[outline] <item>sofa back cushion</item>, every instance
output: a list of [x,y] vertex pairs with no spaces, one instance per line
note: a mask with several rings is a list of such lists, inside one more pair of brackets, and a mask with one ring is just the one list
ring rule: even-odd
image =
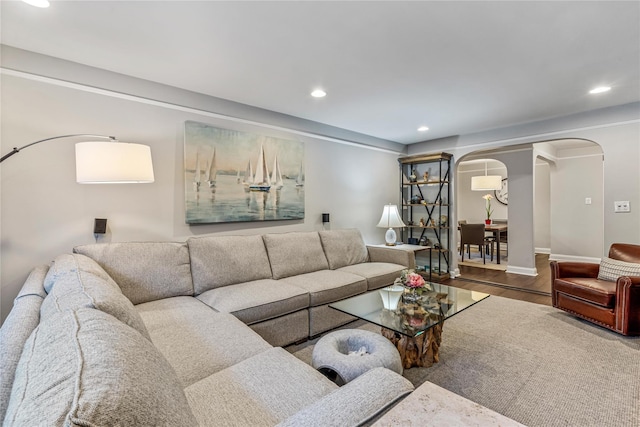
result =
[[272,278],[271,269],[264,243],[260,235],[250,235],[246,236],[213,236],[189,239],[188,243],[191,259],[195,294],[198,295],[208,290],[224,286],[256,280]]
[[138,304],[176,296],[193,296],[193,288],[188,249],[186,243],[162,242],[128,242],[126,243],[95,244],[75,247],[74,252],[88,256],[97,262],[115,281],[121,289],[123,294],[134,304]]
[[363,263],[368,261],[368,251],[360,231],[356,229],[348,229],[344,230],[319,231],[319,234],[322,244],[329,266],[332,270],[355,264]]
[[98,426],[117,425],[128,426],[153,425],[192,426],[197,424],[176,374],[156,348],[136,331],[99,310],[85,309],[57,313],[45,322],[41,322],[26,343],[19,364],[5,419],[5,425],[39,425]]
[[11,392],[13,382],[18,363],[25,343],[32,332],[38,326],[40,319],[40,307],[46,295],[43,285],[49,267],[45,265],[34,268],[30,274],[15,300],[12,308],[0,329],[0,420],[4,419]]
[[83,308],[95,308],[111,315],[120,321],[132,327],[137,330],[148,339],[151,339],[141,317],[132,304],[122,293],[119,287],[97,263],[84,255],[76,254],[65,254],[59,256],[55,259],[44,280],[44,285],[48,293],[41,306],[41,321],[46,321],[56,313],[68,310],[74,311]]
[[317,232],[291,232],[293,233],[271,234],[265,234],[263,237],[271,265],[274,280],[301,274],[307,273],[330,268],[323,250],[320,238]]

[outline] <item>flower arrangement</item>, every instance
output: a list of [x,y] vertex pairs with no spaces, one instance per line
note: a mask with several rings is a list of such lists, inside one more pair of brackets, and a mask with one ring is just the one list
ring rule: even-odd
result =
[[426,283],[423,277],[412,269],[406,269],[401,272],[401,276],[394,281],[394,284],[403,286],[409,289],[414,290],[418,290],[423,289],[430,290],[430,286]]
[[491,194],[486,194],[481,198],[485,199],[486,203],[485,209],[487,214],[486,220],[490,220],[493,210],[491,208],[491,199],[493,199],[493,195],[492,197]]

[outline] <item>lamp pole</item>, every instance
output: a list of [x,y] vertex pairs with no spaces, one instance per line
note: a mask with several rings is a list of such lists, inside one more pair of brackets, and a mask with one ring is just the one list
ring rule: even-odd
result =
[[75,137],[81,137],[100,138],[109,139],[114,142],[117,141],[116,137],[112,136],[97,135],[89,134],[70,134],[72,135],[67,135],[52,137],[36,141],[18,148],[14,146],[13,150],[8,153],[0,158],[0,163],[4,162],[3,161],[24,149],[42,142],[57,139]]

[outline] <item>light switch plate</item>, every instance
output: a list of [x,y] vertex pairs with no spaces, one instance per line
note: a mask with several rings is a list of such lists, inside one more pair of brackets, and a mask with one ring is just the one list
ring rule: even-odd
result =
[[614,212],[618,213],[623,212],[630,212],[630,202],[628,201],[615,201],[614,204]]

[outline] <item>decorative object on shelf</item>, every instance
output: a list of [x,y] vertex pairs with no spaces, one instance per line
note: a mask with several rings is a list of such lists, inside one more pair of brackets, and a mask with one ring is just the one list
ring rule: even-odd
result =
[[428,238],[426,236],[422,236],[419,240],[419,245],[422,246],[429,246],[430,243]]
[[502,185],[501,183],[502,177],[499,175],[487,175],[487,163],[485,160],[485,176],[473,176],[471,179],[471,187],[472,191],[479,191],[496,190],[500,189]]
[[393,228],[406,226],[403,222],[400,216],[396,205],[389,204],[384,206],[384,209],[380,221],[377,225],[377,227],[385,228],[389,228],[388,229],[385,235],[385,241],[387,246],[396,246],[396,233]]
[[417,238],[408,238],[408,242],[407,243],[411,245],[418,245],[419,241],[419,239]]
[[392,286],[383,288],[379,290],[383,303],[384,308],[388,310],[396,310],[400,299],[403,293],[405,288],[399,285],[394,285]]
[[427,182],[429,177],[429,174],[426,170],[423,175],[423,181],[426,182]]
[[411,204],[420,204],[422,200],[422,197],[420,195],[416,194],[411,197]]
[[508,178],[503,178],[501,182],[501,187],[500,189],[494,190],[494,195],[497,201],[503,204],[504,205],[508,205]]
[[412,169],[411,174],[409,177],[409,181],[412,182],[416,182],[417,180],[417,175],[415,169]]
[[425,227],[426,225],[424,218],[421,218],[419,222],[419,226],[421,227]]
[[88,134],[73,134],[53,137],[36,141],[18,148],[16,147],[0,159],[0,163],[24,149],[39,143],[57,139],[82,137],[107,139],[110,141],[96,141],[76,143],[76,182],[90,184],[119,183],[154,183],[154,175],[150,147],[145,145],[120,142],[113,136],[108,136]]
[[493,199],[493,195],[492,197],[491,194],[486,194],[481,198],[485,199],[486,203],[485,207],[486,213],[486,215],[485,224],[490,225],[491,223],[491,216],[493,212],[491,208],[491,199]]
[[448,223],[448,216],[444,215],[441,215],[440,217],[439,226],[444,227],[446,227]]

